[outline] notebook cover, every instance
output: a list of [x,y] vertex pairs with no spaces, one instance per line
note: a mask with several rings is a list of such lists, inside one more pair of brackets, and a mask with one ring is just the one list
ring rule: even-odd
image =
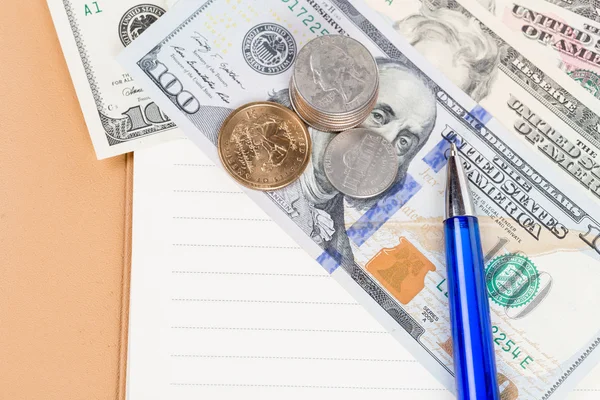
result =
[[0,17],[0,46],[2,50],[0,99],[0,398],[60,400],[79,399],[125,399],[131,224],[131,190],[133,159],[131,155],[97,161],[45,1],[4,0]]

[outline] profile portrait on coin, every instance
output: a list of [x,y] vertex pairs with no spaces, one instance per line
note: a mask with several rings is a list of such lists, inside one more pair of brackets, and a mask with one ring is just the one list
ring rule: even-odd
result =
[[394,24],[394,28],[403,36],[432,64],[455,84],[477,102],[487,97],[498,74],[498,68],[500,61],[500,50],[492,37],[481,29],[479,22],[462,14],[458,11],[445,8],[430,9],[424,5],[419,13],[408,16]]
[[[352,57],[339,47],[331,45],[326,54],[319,52],[313,52],[310,56],[310,66],[315,84],[319,85],[324,92],[335,91],[343,98],[346,104],[351,103],[364,90],[365,84],[362,74]],[[324,67],[324,57],[335,60],[334,68]]]
[[[345,196],[331,185],[325,174],[324,157],[327,146],[336,134],[328,133],[309,128],[313,145],[310,164],[298,181],[278,192],[293,211],[295,221],[319,245],[343,265],[353,262],[354,258],[348,237],[345,230],[344,217],[344,207],[352,207],[365,211],[392,190],[400,190],[405,180],[411,161],[428,140],[434,127],[436,116],[436,102],[434,90],[428,78],[413,66],[398,60],[379,58],[377,62],[380,78],[380,90],[376,105],[367,119],[361,126],[369,129],[385,138],[393,145],[399,161],[398,173],[394,182],[388,191],[369,199],[356,199]],[[288,89],[273,93],[270,100],[290,107]]]

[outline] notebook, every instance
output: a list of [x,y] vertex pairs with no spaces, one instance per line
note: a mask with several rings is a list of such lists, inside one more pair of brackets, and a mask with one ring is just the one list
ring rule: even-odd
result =
[[[344,290],[249,199],[233,181],[186,139],[135,152],[134,174],[133,245],[127,396],[129,400],[168,399],[332,399],[453,399],[453,395],[444,388]],[[578,400],[597,398],[600,393],[599,370],[584,381],[569,399]]]

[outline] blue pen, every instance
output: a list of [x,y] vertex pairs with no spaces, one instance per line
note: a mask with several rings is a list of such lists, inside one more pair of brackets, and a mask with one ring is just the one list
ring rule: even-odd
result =
[[447,167],[446,206],[446,217],[444,223],[448,289],[453,346],[453,350],[457,396],[458,400],[500,400],[491,328],[491,322],[488,298],[485,284],[484,265],[484,258],[481,246],[479,227],[468,185],[468,181],[461,162],[456,145],[452,142]]

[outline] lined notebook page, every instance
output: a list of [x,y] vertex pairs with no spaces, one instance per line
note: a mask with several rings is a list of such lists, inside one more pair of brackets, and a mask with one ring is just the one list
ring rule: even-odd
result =
[[[166,399],[366,399],[374,400],[401,399],[453,399],[452,394],[445,389],[347,293],[240,190],[238,186],[186,139],[135,152],[134,186],[133,248],[128,373],[128,400]],[[599,398],[599,368],[570,398],[578,400]]]

